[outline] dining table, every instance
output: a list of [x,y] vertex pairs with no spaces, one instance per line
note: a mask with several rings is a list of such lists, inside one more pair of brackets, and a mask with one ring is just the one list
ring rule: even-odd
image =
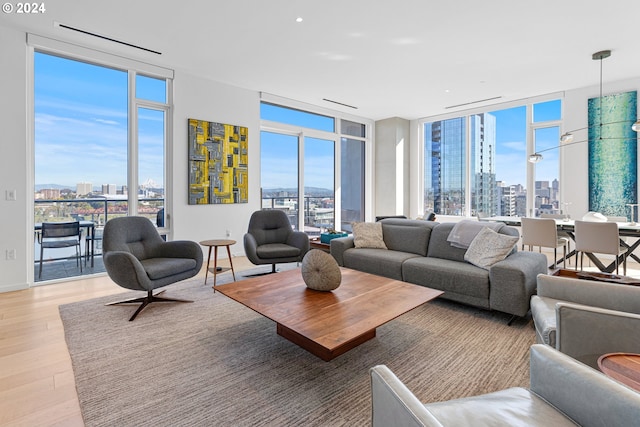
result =
[[[617,222],[619,233],[621,246],[627,247],[627,256],[640,263],[640,257],[634,253],[640,245],[640,224],[633,222]],[[575,241],[575,221],[571,219],[555,219],[557,229],[566,233],[571,239]],[[495,216],[491,217],[478,218],[481,221],[486,221],[501,222],[507,225],[514,226],[521,226],[521,218],[514,216]],[[599,270],[603,272],[612,273],[615,269],[615,260],[607,265],[592,253],[585,253],[588,257]],[[561,262],[565,259],[568,259],[576,254],[575,248],[555,262]],[[628,241],[622,237],[628,237],[636,239],[634,241]],[[621,254],[619,262],[623,261]]]

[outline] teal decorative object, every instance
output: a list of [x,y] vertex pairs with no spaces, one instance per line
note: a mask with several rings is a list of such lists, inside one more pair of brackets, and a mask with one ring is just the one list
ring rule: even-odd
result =
[[588,168],[589,172],[589,211],[599,212],[607,216],[629,216],[629,210],[628,205],[637,203],[637,133],[630,128],[637,118],[637,91],[632,91],[588,100],[589,148]]

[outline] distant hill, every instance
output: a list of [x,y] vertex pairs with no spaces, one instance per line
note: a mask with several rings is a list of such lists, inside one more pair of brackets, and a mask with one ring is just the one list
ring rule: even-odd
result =
[[74,185],[68,186],[70,185],[49,184],[36,184],[35,187],[35,191],[39,191],[45,189],[57,189],[61,190],[64,189],[68,189],[75,190],[76,186]]
[[[328,189],[324,188],[312,187],[305,187],[304,194],[308,196],[325,197],[333,197],[335,191]],[[268,188],[270,189],[263,188],[262,191],[263,196],[269,196],[275,194],[284,192],[292,194],[297,193],[298,189],[296,188]]]

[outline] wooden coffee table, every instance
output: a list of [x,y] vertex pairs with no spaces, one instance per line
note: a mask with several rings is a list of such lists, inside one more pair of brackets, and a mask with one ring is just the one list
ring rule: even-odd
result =
[[441,291],[344,268],[341,268],[342,280],[340,287],[330,292],[315,291],[307,288],[302,278],[300,269],[296,269],[217,286],[216,290],[277,323],[276,331],[280,335],[324,360],[329,361],[338,356],[376,336],[376,328],[393,319],[441,295]]

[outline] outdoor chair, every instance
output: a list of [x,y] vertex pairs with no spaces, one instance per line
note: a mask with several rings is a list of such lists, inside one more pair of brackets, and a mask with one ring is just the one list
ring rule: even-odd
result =
[[81,234],[79,222],[77,222],[43,223],[40,233],[38,237],[40,248],[39,279],[42,275],[44,249],[57,249],[75,247],[76,251],[76,263],[80,268],[80,272],[82,272],[81,251]]

